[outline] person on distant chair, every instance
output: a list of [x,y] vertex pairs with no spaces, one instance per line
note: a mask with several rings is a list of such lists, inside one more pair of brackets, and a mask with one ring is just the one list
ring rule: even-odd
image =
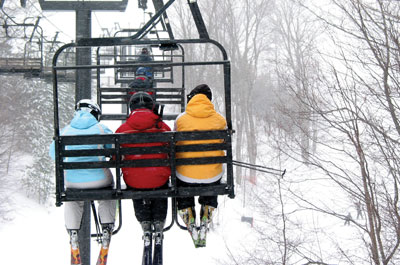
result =
[[[148,48],[147,47],[143,47],[140,54],[138,56],[136,60],[136,62],[141,62],[145,63],[152,62],[153,60],[152,56],[151,56]],[[147,77],[152,79],[153,77],[153,71],[152,67],[148,66],[143,66],[144,70],[145,70],[145,74]]]
[[[77,135],[100,134],[112,134],[112,131],[104,125],[99,123],[101,114],[101,110],[98,104],[89,99],[82,99],[76,104],[74,117],[68,126],[61,131],[61,135]],[[94,168],[92,169],[76,169],[66,170],[64,174],[66,188],[75,189],[95,189],[111,187],[114,185],[113,176],[109,168]],[[81,226],[83,211],[84,201],[69,201],[64,203],[64,208],[65,226],[70,236],[71,250],[71,264],[80,264],[80,257],[78,239],[78,232]],[[99,217],[103,232],[102,237],[102,249],[108,249],[115,221],[116,205],[116,200],[103,200],[99,202]],[[96,156],[86,156],[84,157],[68,157],[69,162],[84,162],[105,161],[106,157]],[[111,145],[72,145],[67,147],[68,150],[97,149],[111,148]],[[55,159],[55,144],[53,140],[49,149],[49,154],[54,161]],[[106,257],[101,258],[106,259]]]
[[140,67],[136,70],[135,79],[128,85],[130,89],[127,94],[127,101],[128,103],[131,97],[131,96],[137,92],[142,90],[146,92],[150,95],[153,95],[154,93],[152,89],[153,87],[153,82],[151,77],[149,77],[147,71],[145,67]]
[[[219,130],[226,129],[226,119],[216,111],[212,102],[212,92],[208,85],[202,84],[194,88],[187,96],[187,106],[185,112],[181,113],[175,121],[174,131],[196,131]],[[214,213],[218,205],[218,196],[199,196],[199,203],[201,204],[200,219],[200,227],[198,230],[196,222],[195,201],[195,197],[177,197],[178,213],[186,225],[196,247],[204,247],[206,244],[206,235]],[[206,164],[202,165],[181,165],[176,167],[177,185],[185,187],[204,186],[219,184],[223,173],[223,169],[222,164]],[[175,158],[188,158],[214,156],[225,156],[224,151],[220,150],[214,151],[190,152],[177,153]],[[176,145],[221,143],[221,140],[203,140],[199,141],[180,141]]]

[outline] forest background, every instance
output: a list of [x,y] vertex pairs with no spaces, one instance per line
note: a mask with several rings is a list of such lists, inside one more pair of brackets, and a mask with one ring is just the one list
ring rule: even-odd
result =
[[[400,83],[400,1],[378,0],[328,0],[324,1],[270,0],[237,1],[223,0],[200,0],[199,4],[211,38],[224,44],[232,64],[232,101],[235,160],[288,170],[283,178],[237,167],[234,172],[238,195],[243,205],[243,215],[253,218],[253,230],[257,244],[244,244],[242,251],[229,252],[231,264],[399,264],[400,226],[399,200],[400,162]],[[0,211],[1,225],[5,226],[12,221],[12,192],[22,189],[29,198],[49,207],[54,207],[54,165],[47,154],[53,131],[52,84],[46,81],[13,75],[0,77]],[[185,1],[177,1],[169,17],[176,31],[176,38],[196,38],[194,28],[184,26],[191,20]],[[26,8],[20,8],[18,1],[5,1],[1,17],[4,22],[12,16],[20,20],[42,15],[37,1],[27,1]],[[0,41],[0,58],[12,54],[24,54],[27,50],[26,38],[18,39],[10,34],[25,34],[17,29],[7,32],[3,26]],[[60,96],[65,120],[69,119],[73,110],[73,84],[63,84]],[[15,183],[8,173],[20,163],[19,158],[29,155],[32,162],[25,170],[21,182]],[[191,87],[205,80],[213,80],[213,71],[202,71],[188,76]],[[205,51],[195,50],[186,55],[200,60],[212,55]],[[215,103],[222,102],[222,88],[215,87]],[[49,51],[45,56],[52,58]]]

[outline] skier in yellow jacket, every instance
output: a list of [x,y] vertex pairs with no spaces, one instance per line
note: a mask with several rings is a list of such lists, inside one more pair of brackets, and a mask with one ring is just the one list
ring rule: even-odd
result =
[[[201,84],[194,88],[187,97],[187,104],[186,111],[179,115],[175,122],[175,131],[196,131],[219,130],[226,129],[226,119],[216,111],[212,102],[212,93],[210,88],[205,84]],[[199,203],[201,204],[200,219],[200,227],[198,228],[196,222],[195,201],[194,197],[187,197],[177,198],[178,208],[178,212],[182,219],[185,223],[196,247],[204,247],[206,242],[206,234],[214,212],[218,205],[217,196],[199,196]],[[223,173],[223,169],[222,164],[205,164],[203,165],[182,165],[176,167],[177,185],[186,187],[219,184]],[[180,158],[206,157],[215,156],[224,156],[224,151],[218,150],[216,151],[188,152],[177,153],[175,157]],[[200,140],[196,141],[183,141],[176,143],[179,145],[203,143],[201,144],[219,143],[223,140]]]

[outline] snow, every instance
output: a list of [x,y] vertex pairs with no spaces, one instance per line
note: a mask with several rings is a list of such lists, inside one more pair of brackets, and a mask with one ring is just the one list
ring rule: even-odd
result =
[[[12,221],[0,223],[0,249],[7,254],[2,257],[2,264],[16,265],[23,264],[39,264],[43,265],[68,264],[70,260],[69,245],[69,238],[64,227],[63,212],[63,207],[49,206],[43,206],[28,198],[22,192],[14,192],[12,196],[15,207],[12,213]],[[234,210],[240,202],[226,197],[220,197],[220,203],[219,212],[215,215],[214,229],[209,232],[206,248],[195,248],[187,231],[182,230],[175,225],[165,233],[164,242],[164,264],[180,265],[187,264],[189,259],[191,265],[203,264],[220,264],[227,260],[227,247],[233,249],[237,248],[237,243],[249,236],[251,229],[249,223],[241,223],[239,214]],[[135,217],[131,200],[124,200],[122,204],[123,217],[121,230],[112,238],[108,260],[108,264],[141,264],[142,250],[141,228]],[[95,264],[100,246],[92,238],[91,245],[91,263]],[[168,224],[171,216],[169,211]],[[94,225],[92,221],[92,231]]]

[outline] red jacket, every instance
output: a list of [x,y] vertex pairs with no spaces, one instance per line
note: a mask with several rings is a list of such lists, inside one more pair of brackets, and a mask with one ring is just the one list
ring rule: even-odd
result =
[[[160,187],[167,182],[171,173],[170,167],[135,167],[130,168],[122,168],[123,176],[125,182],[129,187],[144,189]],[[126,122],[117,129],[116,133],[136,133],[159,132],[171,131],[170,127],[166,124],[155,114],[151,110],[145,109],[137,109],[131,113]],[[144,154],[140,155],[125,155],[124,160],[148,159],[163,158],[167,158],[167,154]],[[123,144],[122,147],[158,146],[165,145],[168,143],[142,143],[138,144]]]

